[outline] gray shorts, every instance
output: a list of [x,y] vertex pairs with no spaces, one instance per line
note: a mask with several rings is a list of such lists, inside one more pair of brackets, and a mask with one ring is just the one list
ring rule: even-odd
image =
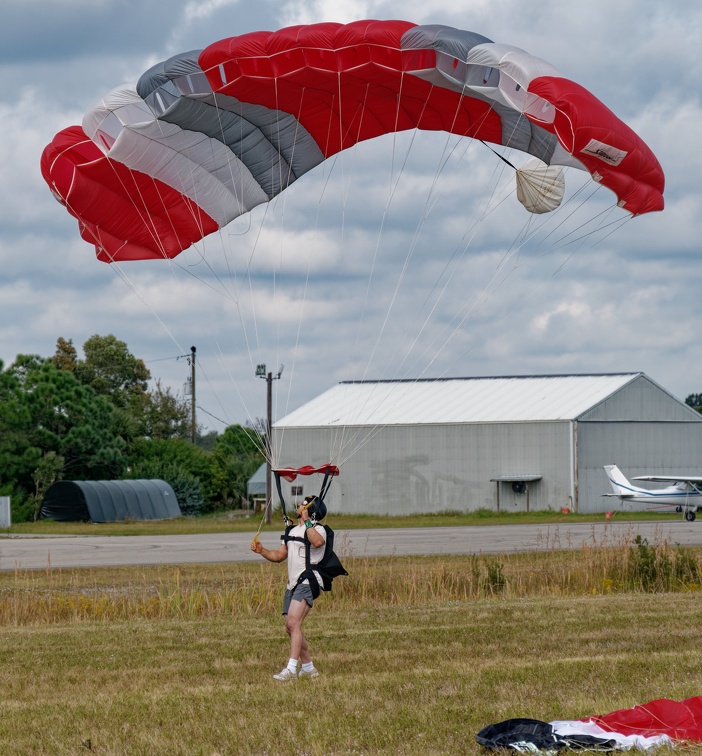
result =
[[298,584],[294,589],[286,589],[283,601],[283,609],[282,614],[287,615],[290,605],[292,600],[306,601],[309,606],[312,607],[314,601],[311,589],[308,582]]

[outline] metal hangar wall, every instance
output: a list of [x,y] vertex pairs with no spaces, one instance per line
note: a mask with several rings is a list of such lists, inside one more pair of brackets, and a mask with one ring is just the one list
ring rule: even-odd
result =
[[[425,512],[491,510],[516,511],[569,508],[581,512],[597,512],[612,508],[612,501],[601,496],[610,490],[602,467],[615,463],[628,475],[643,474],[646,470],[669,474],[698,472],[702,453],[702,417],[642,373],[541,376],[343,382],[273,424],[274,463],[283,466],[319,465],[329,462],[341,465],[341,475],[333,482],[326,500],[330,512],[398,515]],[[315,492],[316,481],[299,479],[283,490],[289,502]]]

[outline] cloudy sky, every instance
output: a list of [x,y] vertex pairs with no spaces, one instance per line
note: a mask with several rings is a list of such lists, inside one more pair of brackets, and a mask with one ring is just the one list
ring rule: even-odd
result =
[[[702,324],[702,153],[698,144],[702,114],[702,8],[698,0],[677,0],[674,6],[651,0],[540,0],[454,0],[356,0],[5,0],[0,35],[0,358],[7,368],[19,353],[52,356],[58,336],[71,340],[79,348],[92,334],[115,334],[172,390],[181,394],[190,369],[183,355],[196,345],[199,421],[212,430],[265,415],[265,383],[254,376],[256,364],[284,371],[276,385],[274,413],[279,418],[343,379],[643,371],[679,398],[702,391],[702,354],[698,339]],[[524,48],[590,89],[651,146],[666,172],[666,211],[632,219],[614,206],[614,195],[572,169],[567,173],[568,205],[550,216],[529,217],[515,199],[511,172],[482,145],[437,134],[407,133],[359,145],[303,177],[280,197],[178,257],[173,263],[103,264],[78,234],[76,222],[52,197],[38,170],[42,150],[58,130],[81,122],[83,112],[111,88],[135,81],[144,70],[176,53],[201,48],[219,39],[251,31],[322,21],[349,22],[363,17],[447,24]]]

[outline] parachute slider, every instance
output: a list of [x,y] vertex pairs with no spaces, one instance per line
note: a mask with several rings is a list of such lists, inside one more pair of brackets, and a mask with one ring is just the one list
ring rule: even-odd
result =
[[518,200],[528,211],[534,214],[541,214],[553,211],[560,206],[565,190],[565,181],[563,169],[558,166],[551,166],[535,157],[529,158],[522,167],[518,169],[506,158],[481,139],[482,144],[492,151],[495,155],[514,170],[516,175],[516,187]]
[[541,214],[553,211],[561,204],[565,190],[565,180],[562,168],[548,165],[537,158],[530,158],[521,168],[516,170],[517,199],[530,213]]

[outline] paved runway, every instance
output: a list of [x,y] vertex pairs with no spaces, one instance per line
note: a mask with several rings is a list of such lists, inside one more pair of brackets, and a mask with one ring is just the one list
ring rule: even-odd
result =
[[[570,549],[579,549],[586,543],[599,546],[617,546],[639,534],[653,544],[664,540],[684,546],[702,546],[702,518],[692,524],[673,516],[662,521],[634,523],[610,521],[553,525],[514,525],[419,528],[388,528],[336,531],[335,549],[342,556],[368,557],[398,555],[462,554],[489,554]],[[18,536],[0,537],[0,570],[92,567],[103,566],[235,562],[261,559],[249,550],[252,535],[247,533],[163,536]],[[265,546],[275,549],[279,543],[278,535],[266,533],[260,538]]]

